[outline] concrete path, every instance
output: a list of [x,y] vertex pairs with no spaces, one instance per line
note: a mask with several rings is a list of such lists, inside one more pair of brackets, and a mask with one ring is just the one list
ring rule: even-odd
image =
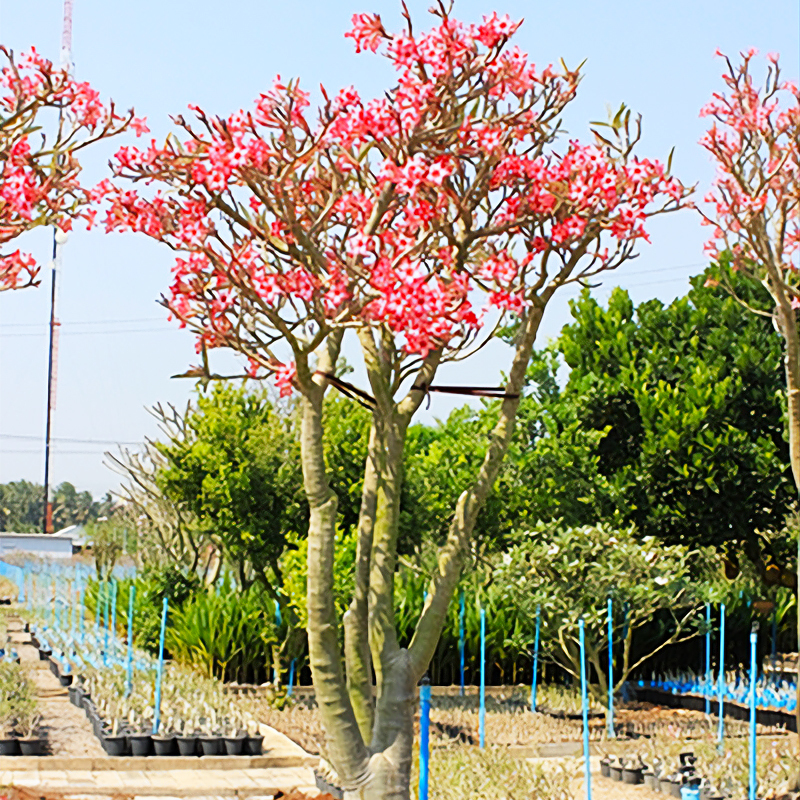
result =
[[188,798],[212,797],[240,798],[271,797],[279,791],[286,793],[299,789],[311,793],[316,792],[312,770],[305,768],[266,768],[262,769],[194,769],[145,771],[129,770],[40,770],[0,772],[0,785],[28,790],[40,797],[54,798],[85,797],[179,797]]

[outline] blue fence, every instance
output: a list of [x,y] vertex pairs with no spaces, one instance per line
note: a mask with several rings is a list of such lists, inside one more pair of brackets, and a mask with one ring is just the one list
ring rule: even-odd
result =
[[24,577],[23,570],[19,567],[8,564],[0,560],[0,577],[6,578],[16,584],[19,589],[19,593],[18,602],[25,602]]

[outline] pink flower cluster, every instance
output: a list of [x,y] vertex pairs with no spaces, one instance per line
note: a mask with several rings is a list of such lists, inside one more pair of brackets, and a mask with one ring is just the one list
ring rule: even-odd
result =
[[[130,125],[138,131],[146,131],[145,121],[134,119],[132,114],[122,117],[103,105],[98,94],[88,83],[75,81],[66,70],[56,68],[33,48],[15,60],[10,51],[0,47],[0,52],[7,62],[0,72],[0,111],[6,119],[0,134],[0,150],[5,154],[0,166],[0,245],[4,245],[34,226],[54,224],[65,230],[71,229],[73,218],[83,218],[90,222],[94,212],[87,207],[91,197],[79,183],[80,167],[74,155],[76,150],[94,141],[114,135]],[[17,288],[34,283],[38,270],[32,257],[16,251],[0,257],[0,290]],[[44,128],[47,124],[36,117],[47,107],[64,112],[60,130],[44,142],[37,131],[36,147],[32,147],[31,129]]]
[[[722,75],[729,91],[714,94],[711,101],[702,108],[700,114],[712,118],[712,124],[700,142],[710,153],[717,166],[717,173],[712,189],[704,199],[715,211],[703,221],[714,228],[705,248],[710,257],[717,258],[724,249],[733,253],[735,265],[746,261],[761,263],[774,257],[784,270],[794,271],[797,266],[793,261],[800,247],[800,92],[794,83],[781,81],[777,55],[770,54],[767,80],[761,88],[755,84],[752,73],[752,63],[757,51],[752,49],[742,54],[741,63],[736,67],[728,60],[728,72]],[[767,251],[764,232],[776,234]]]
[[457,348],[481,327],[485,314],[478,301],[505,312],[521,313],[540,286],[541,255],[555,252],[563,262],[574,252],[589,252],[599,267],[609,258],[600,238],[611,238],[613,248],[647,236],[643,224],[658,204],[682,202],[686,190],[656,162],[609,155],[604,149],[572,142],[561,155],[547,150],[551,127],[576,91],[578,72],[537,71],[520,50],[507,45],[520,23],[493,13],[477,25],[465,25],[444,14],[429,32],[389,34],[377,15],[358,14],[349,33],[359,51],[383,51],[398,72],[397,85],[383,97],[364,101],[352,86],[326,98],[314,121],[309,118],[309,98],[296,82],[277,81],[252,107],[219,120],[194,107],[195,122],[178,121],[188,134],[183,142],[170,138],[163,147],[121,148],[113,165],[118,176],[139,181],[135,190],[103,183],[93,197],[106,203],[105,229],[138,231],[165,242],[178,252],[168,302],[181,323],[197,331],[202,347],[236,347],[249,358],[251,374],[272,370],[282,394],[297,382],[293,366],[253,355],[267,336],[289,341],[298,329],[310,336],[337,327],[381,327],[406,354],[424,357],[434,349]]

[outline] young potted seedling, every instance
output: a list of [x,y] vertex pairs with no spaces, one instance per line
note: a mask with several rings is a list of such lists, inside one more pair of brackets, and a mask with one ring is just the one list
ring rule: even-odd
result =
[[11,735],[15,714],[16,675],[19,671],[15,664],[0,663],[0,755],[10,756],[20,754],[19,740]]
[[194,721],[187,716],[183,720],[181,732],[176,738],[180,756],[193,756],[197,755],[198,744]]
[[176,742],[174,722],[174,717],[169,714],[161,724],[158,733],[152,736],[153,745],[156,756],[171,756],[175,754],[176,748]]
[[122,732],[123,726],[119,719],[115,714],[109,733],[101,738],[101,743],[108,756],[125,756],[128,752],[128,737]]
[[226,754],[235,756],[242,755],[244,749],[247,736],[243,728],[241,714],[233,713],[227,721],[226,729],[227,733],[224,738],[224,742]]
[[255,756],[262,755],[263,747],[263,741],[264,737],[258,733],[258,723],[250,716],[246,722],[247,736],[244,749],[246,755]]

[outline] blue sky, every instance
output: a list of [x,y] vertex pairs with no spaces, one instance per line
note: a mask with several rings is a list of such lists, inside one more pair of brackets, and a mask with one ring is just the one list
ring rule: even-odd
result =
[[[73,50],[77,76],[90,81],[106,96],[146,117],[157,139],[169,130],[169,117],[195,102],[212,112],[226,114],[251,102],[280,73],[284,78],[299,76],[307,87],[356,85],[364,96],[381,92],[392,80],[388,69],[377,56],[354,54],[351,40],[342,38],[354,11],[379,11],[388,27],[399,25],[399,4],[390,0],[311,1],[201,0],[75,0]],[[706,153],[696,144],[705,127],[697,111],[720,86],[721,61],[712,57],[716,47],[733,54],[751,46],[780,53],[785,77],[797,77],[800,21],[797,1],[775,0],[767,8],[746,0],[673,0],[669,3],[625,0],[536,3],[513,0],[459,0],[456,15],[471,22],[494,10],[526,21],[515,39],[538,66],[563,58],[572,67],[587,58],[579,94],[566,119],[569,136],[586,137],[589,120],[605,119],[607,107],[624,103],[643,115],[644,131],[640,154],[663,158],[675,146],[674,171],[684,182],[707,187],[713,175]],[[117,442],[135,443],[157,431],[146,409],[157,402],[185,403],[193,388],[189,382],[169,379],[195,361],[192,338],[166,321],[166,312],[155,302],[168,284],[171,257],[166,248],[134,235],[105,235],[101,231],[73,233],[65,249],[59,301],[62,325],[52,468],[55,482],[67,480],[98,495],[117,485],[117,477],[103,465],[103,452]],[[49,275],[40,289],[0,293],[0,483],[20,478],[42,481]],[[683,212],[652,226],[652,245],[642,247],[640,258],[605,278],[597,293],[603,299],[614,284],[628,287],[636,302],[655,296],[667,301],[687,290],[689,276],[703,269],[703,231],[695,214]],[[31,46],[58,60],[63,0],[0,0],[0,41],[18,51]],[[484,350],[475,362],[449,367],[444,381],[495,384],[507,361],[501,345]],[[576,292],[568,289],[547,309],[540,342],[556,334],[568,317],[567,299]],[[115,142],[83,157],[87,180],[100,179]],[[24,244],[46,262],[51,236],[45,232],[30,234]],[[408,0],[418,28],[426,25],[428,0]],[[426,417],[445,416],[455,403],[435,396]]]

